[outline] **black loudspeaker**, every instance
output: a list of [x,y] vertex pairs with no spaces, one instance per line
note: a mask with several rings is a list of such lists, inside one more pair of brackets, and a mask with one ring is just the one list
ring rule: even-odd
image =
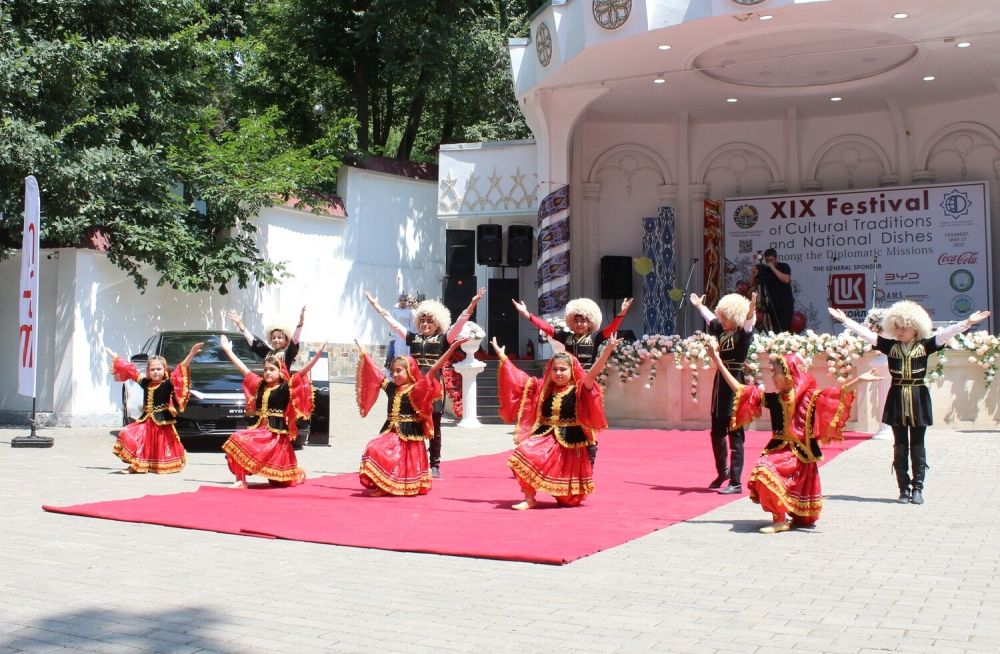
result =
[[[476,292],[476,277],[472,275],[446,275],[444,279],[442,302],[450,311],[453,323],[458,318],[459,314],[467,308]],[[475,322],[477,310],[474,310],[469,320]]]
[[532,264],[533,238],[533,228],[526,225],[511,225],[508,229],[508,239],[507,262],[509,266],[526,266]]
[[632,297],[632,258],[627,256],[603,256],[600,262],[600,294],[602,299],[621,299]]
[[519,332],[519,316],[511,301],[518,298],[519,279],[512,279],[498,278],[488,280],[487,292],[488,310],[487,332],[490,338],[496,337],[499,344],[506,347],[506,354],[511,355],[519,355],[521,350],[518,338]]
[[476,260],[478,264],[488,266],[500,266],[502,258],[502,226],[495,224],[482,224],[477,226],[476,233]]
[[446,230],[446,275],[474,275],[474,255],[476,234],[475,230]]

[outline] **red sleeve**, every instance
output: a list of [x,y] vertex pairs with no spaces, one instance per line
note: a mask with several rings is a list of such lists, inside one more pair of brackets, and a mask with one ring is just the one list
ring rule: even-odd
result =
[[601,335],[606,339],[618,331],[623,320],[624,316],[620,315],[616,315],[610,324],[601,331]]
[[529,313],[529,319],[532,324],[541,331],[545,333],[549,337],[555,336],[555,327],[546,321],[534,315]]
[[513,423],[517,420],[525,393],[532,378],[524,372],[511,363],[509,359],[504,359],[501,363],[498,372],[498,397],[500,405],[499,410],[501,419],[506,423]]
[[729,427],[732,430],[745,426],[759,418],[762,413],[762,407],[764,396],[762,389],[755,385],[743,385],[734,395],[732,416]]
[[603,390],[601,386],[595,382],[589,390],[585,389],[582,383],[578,384],[576,390],[576,408],[577,418],[581,426],[590,431],[598,431],[608,428],[604,406]]
[[140,377],[137,369],[132,363],[119,357],[114,357],[112,371],[115,380],[120,382],[131,381],[138,382]]
[[368,353],[363,353],[359,359],[356,374],[356,401],[361,417],[366,417],[381,393],[386,378],[380,366],[378,366]]
[[245,375],[242,386],[245,400],[245,411],[247,415],[252,415],[256,413],[256,397],[262,378],[251,371]]
[[440,383],[435,376],[428,376],[420,379],[412,388],[410,394],[410,401],[416,411],[422,416],[430,416],[433,412],[433,406],[436,400],[440,398],[442,393],[442,388]]
[[296,373],[291,376],[289,383],[290,400],[286,412],[286,418],[290,424],[298,418],[309,419],[314,409],[314,389],[308,376],[301,373]]
[[188,366],[179,363],[174,369],[170,376],[170,380],[173,388],[173,396],[178,412],[183,412],[186,408],[190,393],[190,374]]
[[813,436],[824,442],[837,441],[842,440],[844,427],[850,415],[850,411],[855,395],[852,391],[844,392],[838,387],[821,390],[814,396],[813,427]]

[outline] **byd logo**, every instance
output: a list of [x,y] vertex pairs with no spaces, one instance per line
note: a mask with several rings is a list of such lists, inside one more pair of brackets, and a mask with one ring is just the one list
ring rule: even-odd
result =
[[866,307],[865,273],[848,273],[846,274],[831,274],[829,281],[829,304],[833,307],[843,309],[862,309]]

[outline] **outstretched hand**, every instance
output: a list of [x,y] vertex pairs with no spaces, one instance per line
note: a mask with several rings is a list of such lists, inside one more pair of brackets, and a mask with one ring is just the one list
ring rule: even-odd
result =
[[842,323],[847,319],[846,314],[841,309],[833,307],[829,307],[828,310],[829,315],[836,321]]
[[106,352],[113,358],[111,359],[119,358],[118,354],[115,353],[111,348],[107,347],[105,347]]
[[875,368],[873,368],[858,376],[860,380],[868,382],[881,380],[884,377],[879,376]]
[[301,310],[299,320],[299,325],[303,324],[306,311],[306,306],[304,305]]
[[220,339],[220,347],[226,352],[232,352],[232,345],[230,341],[227,336],[221,334]]
[[697,309],[703,306],[705,295],[700,296],[692,292],[690,295],[690,301],[691,305]]
[[378,301],[376,297],[371,294],[370,292],[366,291],[365,294],[366,298],[371,305],[377,309],[381,308]]
[[981,322],[986,319],[991,315],[991,311],[976,311],[969,316],[966,320],[969,322],[970,326]]
[[243,315],[233,309],[228,309],[226,313],[227,318],[239,327],[242,327],[243,321],[242,316]]
[[204,342],[200,342],[193,344],[189,352],[189,356],[193,356],[201,352],[204,346]]
[[499,358],[502,359],[506,358],[505,350],[504,346],[499,345],[495,336],[490,340],[490,342],[493,348]]
[[525,318],[529,318],[529,313],[524,302],[512,299],[512,303],[515,308],[520,315]]
[[625,315],[633,304],[634,300],[633,298],[627,298],[623,300],[620,315]]

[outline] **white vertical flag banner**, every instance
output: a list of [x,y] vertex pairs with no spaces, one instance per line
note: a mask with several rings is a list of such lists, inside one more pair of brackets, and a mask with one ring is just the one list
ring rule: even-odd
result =
[[18,382],[18,394],[30,397],[36,397],[36,382],[38,311],[40,203],[38,184],[34,176],[28,176],[25,180],[25,194],[24,227],[22,245],[22,260],[20,276],[19,311]]

